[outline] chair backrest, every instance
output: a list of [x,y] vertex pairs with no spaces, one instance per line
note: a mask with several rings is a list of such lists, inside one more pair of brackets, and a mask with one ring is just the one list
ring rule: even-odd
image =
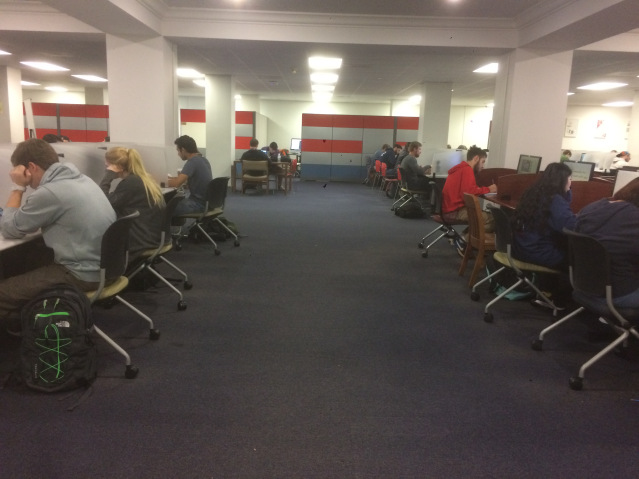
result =
[[128,250],[129,230],[134,220],[139,216],[139,211],[135,212],[123,217],[119,218],[107,228],[103,236],[101,244],[101,252],[100,267],[105,270],[105,278],[107,281],[115,279],[123,275],[126,269],[128,261]]
[[431,187],[432,194],[431,198],[432,204],[431,213],[437,215],[442,215],[442,190],[439,184],[434,181],[430,181],[429,183]]
[[263,173],[263,175],[268,175],[268,160],[242,160],[242,175],[248,172],[257,173]]
[[386,176],[387,166],[387,164],[383,162],[382,162],[380,166],[381,170],[381,176],[384,177]]
[[376,160],[375,163],[375,171],[378,173],[382,172],[381,171],[381,164],[382,162],[380,160]]
[[604,246],[597,240],[589,236],[569,230],[564,228],[563,232],[568,237],[568,254],[571,282],[574,289],[595,296],[602,297],[606,297],[606,286],[611,285],[610,262],[609,256]]
[[296,172],[298,161],[297,159],[293,159],[291,162],[290,173],[293,174]]
[[483,244],[485,236],[485,227],[482,214],[481,213],[481,207],[479,203],[479,199],[474,195],[468,193],[464,193],[464,203],[467,209],[469,222],[469,236],[473,238],[477,241]]
[[225,199],[227,195],[228,184],[230,177],[219,177],[211,180],[207,187],[207,210],[210,210],[218,208],[223,208],[225,203]]
[[512,244],[513,238],[513,233],[510,219],[506,213],[501,208],[490,206],[489,210],[493,215],[495,222],[495,243],[496,251],[504,253],[508,253],[508,247]]
[[397,167],[399,168],[396,168],[397,176],[397,178],[400,184],[402,184],[402,175],[401,168]]

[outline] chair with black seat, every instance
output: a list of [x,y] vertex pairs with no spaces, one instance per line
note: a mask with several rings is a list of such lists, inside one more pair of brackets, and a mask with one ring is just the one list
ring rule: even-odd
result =
[[266,187],[267,195],[269,192],[269,168],[267,160],[242,160],[242,193],[244,194],[248,186],[252,186],[265,185]]
[[[207,232],[204,226],[206,223],[212,221],[218,224],[227,232],[234,237],[234,246],[239,246],[240,244],[238,235],[228,228],[220,218],[224,212],[225,201],[227,193],[229,177],[218,177],[210,181],[207,188],[205,207],[202,212],[189,213],[178,217],[180,219],[195,219],[194,223],[189,227],[189,232],[195,228],[204,238],[212,244],[216,255],[222,254],[216,243]],[[179,242],[181,235],[177,239],[176,249],[180,248]]]
[[157,247],[141,252],[139,258],[143,261],[131,272],[127,276],[130,281],[137,275],[144,271],[148,272],[167,286],[179,296],[177,307],[178,310],[185,310],[187,306],[182,293],[166,278],[157,271],[155,265],[161,262],[167,265],[180,275],[183,283],[184,289],[188,290],[192,288],[192,284],[189,280],[187,274],[166,258],[166,254],[174,248],[172,242],[166,242],[166,239],[171,237],[171,225],[173,214],[178,204],[185,196],[176,194],[168,201],[165,208],[163,228],[158,243]]
[[398,168],[398,176],[401,180],[400,185],[400,191],[402,195],[399,199],[395,201],[391,207],[391,211],[394,211],[411,202],[415,202],[421,206],[422,203],[419,201],[418,197],[430,198],[432,193],[431,188],[422,190],[409,187],[406,174],[406,170],[402,168]]
[[[110,225],[104,234],[101,243],[100,274],[100,281],[97,289],[85,293],[89,299],[91,304],[115,300],[123,304],[149,323],[149,337],[153,340],[159,339],[160,333],[154,326],[152,319],[123,299],[119,295],[128,285],[128,278],[124,275],[128,260],[128,246],[129,230],[132,222],[140,215],[137,211],[129,215],[120,218]],[[97,326],[94,323],[93,330],[100,336],[112,347],[125,358],[126,365],[125,378],[135,378],[139,370],[132,365],[129,354]]]
[[468,212],[469,224],[468,241],[462,262],[459,269],[459,275],[463,276],[467,265],[476,250],[475,259],[475,263],[469,281],[470,288],[475,284],[478,275],[485,264],[485,253],[495,251],[495,234],[485,232],[485,225],[479,200],[477,196],[468,193],[464,193],[464,202]]
[[[431,181],[430,183],[432,190],[432,213],[429,218],[439,225],[433,230],[422,238],[418,244],[418,248],[423,249],[422,257],[428,258],[428,249],[444,237],[451,241],[460,240],[461,236],[456,230],[454,226],[459,225],[468,225],[467,221],[456,220],[455,223],[448,222],[442,212],[442,191],[441,187],[437,181]],[[428,238],[439,233],[435,239],[425,246],[425,243]]]
[[545,335],[574,317],[585,311],[593,313],[604,320],[618,336],[609,344],[582,365],[579,370],[577,375],[570,378],[569,383],[570,388],[574,390],[581,390],[583,386],[583,381],[586,370],[615,348],[626,343],[631,334],[639,340],[639,333],[635,326],[639,321],[639,310],[628,308],[619,308],[614,305],[614,293],[611,278],[610,258],[604,246],[597,240],[587,235],[564,229],[564,234],[568,237],[569,251],[569,271],[571,284],[573,288],[573,299],[579,306],[578,308],[541,331],[538,337],[532,343],[532,349],[541,351]]
[[492,306],[513,290],[524,284],[535,292],[538,298],[546,303],[552,310],[555,317],[559,308],[544,294],[539,289],[530,278],[531,274],[554,275],[559,275],[560,271],[540,265],[515,259],[512,255],[513,233],[509,217],[502,209],[495,207],[488,207],[495,220],[495,245],[496,249],[493,258],[502,266],[475,284],[472,289],[471,296],[472,301],[478,301],[480,297],[476,289],[482,284],[490,280],[506,269],[511,269],[517,277],[517,281],[498,295],[485,306],[484,315],[484,321],[493,322],[493,314],[489,311]]

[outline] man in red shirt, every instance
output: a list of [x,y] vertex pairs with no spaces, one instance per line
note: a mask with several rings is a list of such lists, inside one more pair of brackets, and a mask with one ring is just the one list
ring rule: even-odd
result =
[[[488,187],[481,187],[477,186],[475,175],[483,168],[487,157],[487,151],[473,145],[467,152],[467,159],[449,170],[448,175],[442,193],[442,211],[444,218],[452,223],[456,221],[468,221],[468,214],[465,206],[463,197],[464,193],[478,195],[498,192],[495,183]],[[492,216],[488,212],[482,211],[486,228],[486,232],[494,232],[494,221]]]

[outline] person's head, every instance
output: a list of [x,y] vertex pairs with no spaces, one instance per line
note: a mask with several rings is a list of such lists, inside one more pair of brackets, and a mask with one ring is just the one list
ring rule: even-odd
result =
[[110,136],[106,136],[103,141],[106,142],[110,142]]
[[469,148],[467,152],[466,159],[467,163],[471,166],[476,174],[480,172],[484,167],[486,161],[487,155],[487,151],[478,147],[474,145]]
[[627,162],[629,162],[631,158],[630,153],[627,151],[622,151],[616,155],[616,157],[624,160]]
[[45,171],[52,165],[59,162],[59,158],[56,152],[50,144],[43,140],[34,138],[19,143],[12,154],[10,161],[14,167],[23,166],[30,171],[32,179],[29,185],[33,188],[39,186],[40,181]]
[[556,194],[564,195],[570,188],[572,171],[570,167],[564,163],[555,162],[548,165],[545,169],[541,177],[538,181],[539,187],[544,189],[547,195],[552,196]]
[[255,138],[252,138],[249,143],[250,148],[255,149],[257,149],[259,145],[259,141]]
[[60,142],[60,138],[56,135],[51,133],[47,134],[45,134],[41,139],[48,143],[55,143]]
[[187,135],[183,135],[174,141],[178,154],[183,161],[199,153],[195,140],[191,137]]
[[562,155],[568,157],[569,159],[572,155],[572,154],[571,150],[564,150],[562,153]]
[[68,136],[64,135],[60,135],[60,137],[59,137],[61,142],[70,142],[70,138]]
[[390,145],[385,143],[385,144],[382,145],[381,150],[385,152],[386,150],[390,148]]
[[465,145],[461,144],[457,147],[457,150],[468,150],[468,149]]
[[422,144],[418,141],[414,141],[409,144],[407,149],[408,149],[409,154],[417,158],[420,156],[422,148]]
[[163,204],[163,198],[162,191],[153,178],[149,175],[144,166],[140,155],[137,150],[117,146],[109,148],[105,154],[105,162],[113,168],[110,168],[123,178],[133,174],[139,177],[143,182],[146,192],[149,204]]
[[269,145],[269,150],[270,152],[274,152],[278,151],[278,144],[275,142],[271,142]]
[[396,155],[397,154],[402,150],[402,145],[395,143],[393,149]]
[[639,207],[639,178],[635,178],[617,192],[613,197],[614,200],[625,201]]

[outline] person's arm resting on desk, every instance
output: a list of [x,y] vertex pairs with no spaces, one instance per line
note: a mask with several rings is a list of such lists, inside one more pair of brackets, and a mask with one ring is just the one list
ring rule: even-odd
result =
[[48,191],[38,191],[38,194],[32,193],[26,202],[21,208],[22,198],[27,185],[31,182],[31,175],[28,169],[21,165],[18,165],[11,170],[10,176],[15,185],[12,189],[0,222],[0,226],[2,234],[5,238],[23,238],[26,234],[36,232],[37,230],[46,225],[54,213],[56,208],[51,206],[55,203],[49,199],[50,195]]
[[181,173],[176,177],[168,176],[167,182],[167,186],[169,187],[173,187],[177,188],[183,185],[188,179],[188,175]]

